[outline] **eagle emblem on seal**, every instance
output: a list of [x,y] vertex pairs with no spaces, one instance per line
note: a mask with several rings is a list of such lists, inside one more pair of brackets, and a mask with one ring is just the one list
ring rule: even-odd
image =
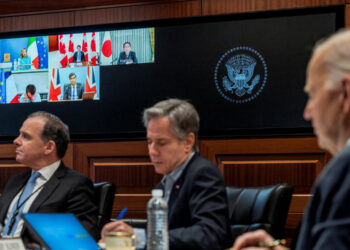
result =
[[249,55],[243,54],[238,54],[227,61],[225,65],[227,72],[227,76],[222,77],[222,83],[225,90],[235,94],[236,96],[241,97],[247,94],[251,94],[255,86],[259,83],[260,79],[260,75],[256,74],[252,80],[254,74],[254,70],[257,63],[255,59]]

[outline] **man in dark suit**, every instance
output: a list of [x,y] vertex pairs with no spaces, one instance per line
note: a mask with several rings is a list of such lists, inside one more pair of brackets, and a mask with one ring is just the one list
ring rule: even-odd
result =
[[75,53],[74,51],[73,60],[74,63],[81,62],[85,62],[85,55],[83,51],[81,51],[81,46],[79,45],[77,45],[77,50]]
[[74,73],[70,73],[69,75],[69,79],[70,83],[64,85],[64,95],[63,99],[66,100],[75,100],[82,99],[82,96],[84,91],[84,87],[82,83],[77,83],[76,74]]
[[[309,203],[301,223],[299,235],[294,244],[298,250],[311,249],[349,249],[350,241],[350,140],[350,30],[339,32],[321,43],[317,44],[307,68],[307,77],[305,89],[309,97],[304,113],[304,118],[311,121],[320,147],[330,152],[334,157],[324,169],[314,185]],[[260,230],[243,235],[237,239],[234,246],[236,250],[267,243],[277,242],[264,231]],[[273,249],[287,249],[284,247],[278,246]],[[257,247],[248,249],[259,249]]]
[[[144,123],[147,130],[147,136],[149,155],[157,173],[165,176],[156,188],[164,190],[164,198],[168,203],[168,215],[169,243],[170,249],[223,249],[228,247],[231,241],[231,232],[229,223],[226,193],[224,180],[217,167],[197,153],[198,149],[198,140],[199,118],[197,111],[190,103],[177,99],[170,99],[158,103],[144,111]],[[102,236],[109,231],[124,231],[135,233],[143,238],[139,230],[135,230],[120,220],[106,225],[102,232]]]
[[136,55],[137,54],[133,51],[131,51],[131,43],[129,42],[125,42],[123,45],[123,49],[124,51],[120,53],[117,64],[119,65],[122,64],[137,64],[138,62]]
[[[97,207],[95,203],[95,194],[93,184],[89,178],[65,166],[62,160],[68,146],[69,138],[69,134],[68,127],[57,117],[49,113],[40,111],[32,114],[25,120],[20,130],[20,134],[14,141],[16,148],[16,161],[25,165],[31,168],[30,170],[16,175],[9,178],[2,190],[2,194],[0,198],[0,221],[3,226],[2,236],[22,236],[27,239],[31,240],[28,233],[23,227],[23,221],[20,214],[27,213],[73,213],[92,236],[97,239],[99,233],[97,229]],[[31,191],[27,193],[29,185],[31,187]]]

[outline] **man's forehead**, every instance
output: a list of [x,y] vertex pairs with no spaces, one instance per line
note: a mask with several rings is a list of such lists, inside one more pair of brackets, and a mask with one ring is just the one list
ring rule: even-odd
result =
[[308,70],[306,79],[304,87],[304,92],[307,93],[311,92],[313,89],[314,88],[313,83],[314,82],[312,73]]
[[147,138],[153,137],[151,138],[158,139],[167,138],[171,136],[171,130],[169,130],[165,127],[153,128],[152,127],[147,129]]
[[162,116],[164,117],[160,117],[152,118],[149,122],[147,128],[147,137],[153,137],[158,139],[161,138],[169,138],[173,136],[174,136],[172,123],[171,122],[168,116]]
[[323,81],[321,82],[321,81],[314,78],[315,77],[311,75],[311,76],[308,74],[305,86],[304,87],[304,92],[307,93],[311,93],[316,92],[314,91],[322,86],[321,83],[324,83],[323,82]]
[[315,89],[320,87],[324,85],[324,81],[326,78],[325,68],[325,64],[324,60],[326,54],[323,52],[319,52],[314,54],[310,60],[307,68],[307,72],[306,83],[304,87],[304,91],[308,93],[315,90]]
[[31,117],[26,119],[23,124],[21,129],[26,129],[30,128],[37,129],[42,129],[46,123],[47,119],[43,117],[38,116],[36,117]]

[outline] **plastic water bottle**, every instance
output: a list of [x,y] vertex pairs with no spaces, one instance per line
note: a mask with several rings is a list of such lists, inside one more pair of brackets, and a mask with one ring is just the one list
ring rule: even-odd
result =
[[152,197],[147,205],[147,250],[169,250],[168,233],[168,209],[167,202],[162,198],[163,194],[163,190],[159,189],[153,189],[152,192]]
[[14,70],[17,70],[18,68],[18,64],[16,59],[14,59]]

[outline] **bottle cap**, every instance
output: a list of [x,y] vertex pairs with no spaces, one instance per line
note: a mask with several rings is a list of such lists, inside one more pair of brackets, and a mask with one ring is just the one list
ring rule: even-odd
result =
[[152,192],[152,197],[162,197],[163,195],[163,190],[161,189],[153,189]]

